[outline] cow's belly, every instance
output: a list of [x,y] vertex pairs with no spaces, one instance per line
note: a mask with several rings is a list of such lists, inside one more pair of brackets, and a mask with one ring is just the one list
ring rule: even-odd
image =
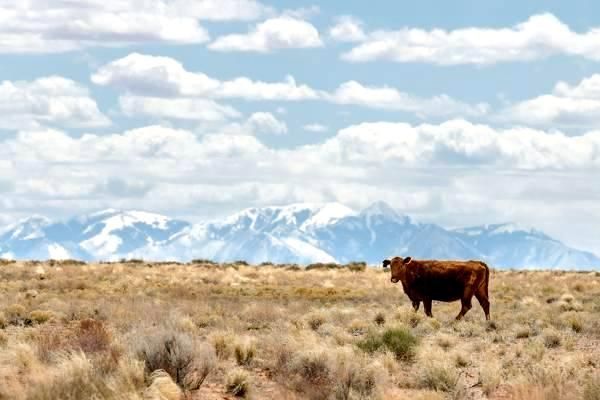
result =
[[464,293],[464,284],[460,282],[444,280],[430,280],[426,281],[418,282],[417,288],[423,298],[428,298],[433,300],[449,302],[458,300],[462,298]]

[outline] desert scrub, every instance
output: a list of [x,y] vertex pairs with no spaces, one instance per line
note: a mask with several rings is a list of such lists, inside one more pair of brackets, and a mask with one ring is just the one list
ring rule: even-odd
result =
[[214,366],[214,353],[204,346],[200,347],[196,344],[191,336],[185,333],[167,330],[163,330],[153,334],[139,337],[135,344],[137,357],[144,361],[146,373],[149,374],[157,370],[163,370],[170,375],[177,384],[185,389],[190,390],[200,385]]
[[445,360],[429,360],[423,364],[419,370],[418,382],[420,387],[433,390],[447,392],[453,391],[457,386],[459,375],[455,367]]
[[560,346],[562,342],[561,335],[560,337],[559,333],[553,330],[546,330],[543,334],[544,345],[548,348],[556,348]]
[[156,370],[149,376],[150,384],[143,394],[144,399],[151,400],[179,400],[183,398],[183,393],[179,386],[174,382],[169,374],[161,370]]
[[235,345],[234,352],[235,358],[238,365],[243,366],[249,366],[254,358],[256,352],[256,348],[254,344],[248,340],[239,342]]
[[600,400],[600,374],[595,374],[597,375],[588,377],[583,390],[583,400]]
[[360,349],[368,353],[372,353],[381,350],[388,350],[395,355],[396,359],[405,361],[409,361],[413,359],[415,354],[415,349],[418,342],[416,338],[411,332],[406,329],[400,328],[391,328],[386,330],[381,334],[373,333],[369,333],[366,338],[358,342],[357,345]]
[[532,336],[532,332],[530,327],[528,326],[518,326],[515,331],[515,338],[518,339],[526,339]]
[[86,353],[94,353],[104,351],[109,347],[112,338],[110,333],[105,326],[104,322],[92,319],[86,319],[79,322],[79,325],[77,331],[77,346]]
[[570,328],[573,332],[577,333],[581,333],[584,329],[584,322],[581,313],[575,312],[568,312],[561,314],[560,320],[561,324],[566,327]]
[[313,312],[306,317],[306,321],[308,325],[311,329],[315,331],[319,329],[326,321],[325,315],[321,312]]
[[4,313],[6,317],[8,323],[12,325],[21,325],[25,324],[28,319],[27,314],[25,307],[20,304],[12,304],[5,309]]
[[84,399],[114,399],[118,398],[139,399],[138,395],[143,385],[143,365],[133,360],[128,360],[120,364],[113,374],[107,376],[100,373],[94,366],[91,360],[83,353],[68,353],[58,360],[56,369],[35,384],[29,387],[25,395],[26,400]]
[[351,334],[355,336],[359,336],[365,334],[368,329],[368,324],[363,321],[356,319],[349,324],[348,328],[348,332]]
[[375,317],[374,320],[375,324],[379,326],[381,326],[385,324],[386,320],[384,313],[378,312]]
[[366,399],[377,398],[379,393],[379,388],[381,385],[381,374],[379,370],[379,364],[366,364],[363,358],[356,359],[352,354],[348,357],[340,357],[337,362],[336,371],[334,375],[335,385],[335,399],[343,400],[350,399]]
[[479,372],[479,381],[481,384],[482,389],[486,396],[490,396],[493,392],[500,384],[502,380],[502,367],[499,363],[495,362],[489,362],[483,364]]
[[29,314],[29,318],[35,323],[40,324],[42,324],[48,321],[53,318],[54,314],[49,311],[35,310]]
[[346,266],[350,271],[355,272],[362,272],[366,270],[367,266],[366,262],[351,262],[346,265]]
[[210,340],[213,344],[216,356],[221,360],[225,360],[229,358],[232,352],[233,347],[235,342],[235,338],[232,334],[228,333],[220,332],[216,332],[211,336]]
[[444,334],[439,336],[435,339],[439,347],[446,351],[447,351],[455,345],[455,342],[453,338],[448,335]]
[[248,395],[250,387],[250,379],[248,373],[241,369],[236,369],[227,374],[225,386],[227,392],[235,396],[244,398]]

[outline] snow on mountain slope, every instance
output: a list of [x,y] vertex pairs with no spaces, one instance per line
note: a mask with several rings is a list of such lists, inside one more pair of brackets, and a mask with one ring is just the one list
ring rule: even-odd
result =
[[111,209],[96,213],[80,220],[85,227],[82,232],[84,239],[80,243],[81,247],[98,258],[111,259],[128,252],[135,248],[158,241],[167,239],[187,225],[185,222],[172,220],[165,216],[157,214],[139,211],[120,211]]
[[455,231],[458,235],[462,235],[464,241],[481,253],[484,259],[492,265],[503,268],[546,268],[577,269],[595,267],[600,267],[600,258],[591,253],[572,249],[560,242],[535,229],[512,223],[494,224],[459,229]]
[[34,216],[23,219],[3,229],[0,234],[0,243],[13,240],[31,240],[41,238],[44,236],[43,229],[51,223],[50,220],[42,216]]
[[437,225],[420,223],[398,212],[384,202],[378,202],[358,212],[338,203],[302,204],[245,209],[226,218],[194,225],[149,212],[108,209],[58,222],[52,222],[43,217],[34,217],[23,220],[0,231],[0,257],[27,259],[74,258],[89,260],[113,259],[134,257],[147,259],[188,261],[195,258],[204,258],[222,262],[240,260],[256,263],[267,261],[279,263],[294,263],[366,261],[371,264],[379,264],[382,259],[397,255],[428,259],[480,259],[497,268],[545,268],[578,269],[600,268],[600,258],[591,253],[573,249],[537,230],[517,224],[493,224],[449,230]]
[[244,260],[257,263],[268,261],[275,262],[305,263],[318,262],[334,262],[335,258],[311,242],[308,232],[320,226],[328,224],[353,213],[351,209],[336,203],[328,204],[294,204],[287,206],[256,208],[250,208],[234,214],[220,221],[199,225],[188,229],[159,245],[150,245],[135,252],[131,255],[154,254],[172,259],[209,258],[218,261]]
[[112,209],[97,212],[73,218],[64,222],[58,222],[54,223],[43,217],[35,217],[24,220],[6,229],[0,237],[0,254],[10,255],[14,258],[32,258],[41,259],[54,258],[58,259],[67,258],[77,258],[86,260],[99,259],[115,259],[135,249],[151,243],[166,240],[189,225],[187,222],[174,220],[161,215],[139,211],[123,211]]

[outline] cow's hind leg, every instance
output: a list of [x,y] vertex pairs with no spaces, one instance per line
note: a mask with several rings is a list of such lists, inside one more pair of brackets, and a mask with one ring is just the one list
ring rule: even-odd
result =
[[472,308],[471,299],[471,297],[461,299],[461,309],[459,313],[456,318],[456,320],[461,320],[464,315]]
[[471,302],[474,292],[472,288],[472,285],[468,285],[463,294],[463,296],[461,300],[461,309],[459,313],[456,318],[456,320],[461,320],[464,315],[472,308],[472,302]]
[[430,299],[425,299],[423,301],[425,313],[428,317],[433,317],[432,312],[432,300]]
[[480,304],[485,314],[486,320],[490,320],[490,303],[488,299],[487,293],[483,287],[480,287],[478,291],[474,294]]
[[419,308],[420,304],[420,301],[412,301],[412,305],[414,309],[415,312],[417,312]]

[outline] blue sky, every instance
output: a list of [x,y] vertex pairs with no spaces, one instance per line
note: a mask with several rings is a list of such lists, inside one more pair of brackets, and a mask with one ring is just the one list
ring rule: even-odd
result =
[[453,227],[509,221],[535,226],[574,246],[599,253],[600,189],[597,178],[600,167],[600,4],[591,1],[421,2],[330,1],[323,4],[299,1],[261,2],[253,0],[28,1],[21,4],[0,0],[0,194],[0,223],[5,224],[35,213],[57,218],[107,207],[143,209],[199,221],[246,207],[297,202],[341,202],[357,209],[379,199],[416,218]]

